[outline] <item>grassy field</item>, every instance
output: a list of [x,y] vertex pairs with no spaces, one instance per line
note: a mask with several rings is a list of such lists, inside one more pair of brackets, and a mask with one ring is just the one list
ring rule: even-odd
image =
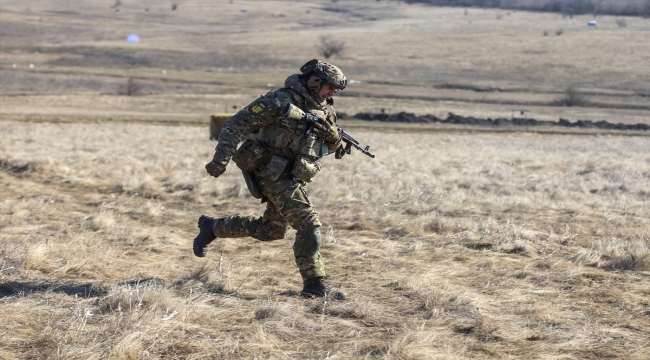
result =
[[[151,116],[207,120],[206,112],[231,112],[273,87],[280,87],[286,77],[311,58],[321,57],[318,48],[321,36],[345,43],[346,51],[331,60],[342,68],[350,79],[358,80],[339,96],[339,109],[349,114],[365,111],[430,113],[443,118],[449,111],[464,116],[507,117],[524,110],[527,116],[542,120],[585,119],[627,123],[650,122],[650,19],[625,17],[626,27],[619,27],[614,16],[599,16],[597,28],[586,26],[591,15],[564,17],[560,14],[482,9],[441,8],[386,1],[329,1],[313,2],[291,1],[184,1],[172,12],[170,4],[151,1],[126,2],[115,8],[111,1],[87,0],[72,4],[65,1],[33,1],[27,6],[22,1],[8,0],[0,4],[2,15],[0,38],[1,114],[4,118],[55,117],[61,114],[107,118],[106,111],[134,119]],[[582,93],[583,102],[573,107],[556,106],[571,87]],[[121,97],[129,78],[134,80],[140,96]],[[134,32],[142,36],[139,44],[126,44],[125,37]]]
[[357,154],[340,161],[328,157],[325,170],[307,190],[324,219],[325,241],[323,252],[332,284],[350,293],[348,302],[305,301],[298,296],[301,285],[291,254],[292,232],[286,239],[264,244],[248,238],[217,240],[206,259],[194,258],[190,250],[199,214],[260,214],[264,208],[250,197],[236,167],[216,181],[203,172],[202,165],[210,157],[214,143],[207,140],[206,131],[201,128],[114,124],[35,124],[2,121],[0,228],[2,239],[0,340],[3,358],[270,358],[317,359],[384,358],[407,359],[452,358],[603,358],[644,359],[649,356],[650,312],[650,161],[647,137],[512,134],[356,133],[362,140],[379,145],[376,160]]
[[[585,26],[590,17],[487,9],[437,8],[390,1],[177,1],[177,8],[157,1],[1,1],[0,12],[0,359],[627,359],[650,359],[650,134],[645,132],[544,128],[487,128],[441,124],[399,124],[341,120],[341,124],[378,155],[373,160],[358,153],[340,160],[328,157],[308,192],[324,223],[323,256],[331,284],[350,294],[348,301],[306,300],[298,296],[302,285],[292,257],[293,230],[284,240],[262,243],[249,238],[216,240],[206,258],[195,258],[190,249],[199,215],[261,214],[264,208],[249,195],[239,171],[233,166],[218,180],[207,175],[202,167],[212,157],[215,143],[207,139],[209,113],[232,113],[259,95],[278,86],[304,62],[319,55],[317,48],[321,35],[346,43],[343,55],[330,59],[357,82],[337,96],[338,112],[407,112],[445,117],[448,112],[485,118],[525,115],[540,120],[581,119],[650,124],[650,20],[631,16],[621,28],[614,17],[598,16],[597,28]],[[584,98],[579,106],[558,106],[571,86]],[[141,36],[140,44],[126,44],[124,38],[134,31]]]

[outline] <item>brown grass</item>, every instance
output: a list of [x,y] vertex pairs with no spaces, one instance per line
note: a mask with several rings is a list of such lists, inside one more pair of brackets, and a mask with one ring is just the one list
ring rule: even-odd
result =
[[[411,112],[418,114],[508,117],[523,113],[538,120],[585,119],[648,124],[648,19],[628,18],[626,28],[618,28],[614,17],[599,16],[597,29],[585,26],[590,17],[418,6],[391,1],[292,1],[178,2],[177,10],[162,2],[82,2],[5,0],[0,6],[0,303],[0,359],[201,359],[364,359],[599,358],[646,359],[650,357],[650,142],[646,132],[606,132],[588,129],[484,129],[436,124],[378,124],[347,121],[341,123],[378,155],[374,160],[357,153],[340,161],[326,157],[324,170],[307,189],[324,222],[325,243],[322,250],[331,284],[351,295],[346,302],[301,299],[301,282],[292,259],[292,230],[285,240],[262,243],[249,238],[217,240],[204,260],[191,255],[198,215],[261,214],[264,207],[251,198],[234,165],[217,181],[203,171],[216,143],[208,141],[208,114],[234,111],[274,86],[316,54],[318,39],[324,35],[346,44],[346,53],[335,61],[354,83],[336,99],[339,112]],[[569,88],[579,89],[583,106],[555,106]],[[129,78],[139,87],[137,96],[119,96]],[[142,43],[126,45],[123,38],[133,31],[142,36]],[[561,28],[562,36],[543,36]]]
[[376,160],[356,154],[341,161],[331,158],[308,192],[323,218],[326,237],[323,252],[332,285],[350,293],[347,302],[304,300],[298,296],[301,284],[291,256],[292,231],[287,239],[263,244],[250,239],[217,240],[206,259],[193,258],[190,248],[199,214],[261,213],[263,207],[251,200],[235,167],[216,181],[201,170],[215,143],[207,141],[207,128],[109,124],[32,124],[2,121],[1,165],[0,244],[1,341],[5,358],[347,358],[545,358],[550,357],[643,359],[649,355],[650,313],[649,157],[647,137],[575,135],[358,132],[353,133],[375,148]]
[[[319,39],[324,36],[346,44],[344,56],[334,59],[350,79],[360,80],[341,93],[341,110],[349,114],[371,111],[430,113],[443,118],[449,112],[465,116],[508,117],[525,110],[526,116],[542,120],[585,119],[627,123],[648,122],[650,74],[646,42],[650,19],[629,17],[625,28],[619,28],[613,16],[599,16],[597,28],[585,26],[591,15],[563,17],[559,14],[479,9],[442,8],[388,1],[325,1],[303,2],[265,1],[211,2],[188,0],[173,12],[167,3],[123,3],[117,12],[100,0],[89,0],[75,5],[59,0],[30,2],[29,9],[20,1],[4,0],[0,55],[2,114],[3,118],[59,120],[72,117],[79,119],[132,119],[162,121],[204,121],[210,112],[233,112],[271,87],[280,87],[285,78],[309,59],[319,56]],[[587,106],[568,108],[556,105],[570,87],[579,89]],[[120,96],[129,80],[138,87],[138,96]],[[125,36],[134,31],[143,37],[140,44],[125,44]],[[561,28],[563,36],[542,36]]]

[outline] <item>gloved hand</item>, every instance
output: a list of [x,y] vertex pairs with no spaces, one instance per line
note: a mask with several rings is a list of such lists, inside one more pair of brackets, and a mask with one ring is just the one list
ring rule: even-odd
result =
[[316,123],[323,118],[321,116],[310,113],[306,112],[308,113],[304,113],[303,119],[308,121],[312,123]]
[[319,136],[323,138],[330,143],[336,143],[341,138],[336,125],[328,119],[320,118],[318,122],[314,123],[314,132]]
[[205,168],[210,175],[216,178],[220,176],[225,172],[226,168],[225,166],[214,162],[214,161],[209,162],[211,163],[206,164]]

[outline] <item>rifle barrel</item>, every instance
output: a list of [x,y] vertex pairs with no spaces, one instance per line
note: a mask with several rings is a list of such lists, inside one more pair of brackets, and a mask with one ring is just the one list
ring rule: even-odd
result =
[[372,158],[375,158],[375,155],[369,151],[370,146],[366,146],[365,150],[361,145],[360,147],[360,142],[353,137],[342,128],[338,127],[339,132],[341,136],[342,141],[346,143],[345,153],[350,154],[350,147],[353,147],[361,152],[366,155]]

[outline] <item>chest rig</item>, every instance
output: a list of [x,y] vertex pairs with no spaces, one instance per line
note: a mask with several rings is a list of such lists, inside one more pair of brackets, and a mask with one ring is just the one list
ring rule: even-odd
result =
[[[286,156],[290,156],[293,160],[304,152],[304,140],[312,125],[305,120],[282,117],[268,125],[262,127],[259,131],[257,140],[261,143],[271,148],[277,149]],[[303,97],[292,89],[281,89],[290,93],[294,101],[294,104],[302,110],[326,118],[330,115],[328,109],[319,110],[315,109],[310,109]],[[314,151],[308,155],[315,158],[320,158],[327,153],[327,146],[323,139],[315,138],[311,144]],[[291,153],[290,155],[287,150]]]

